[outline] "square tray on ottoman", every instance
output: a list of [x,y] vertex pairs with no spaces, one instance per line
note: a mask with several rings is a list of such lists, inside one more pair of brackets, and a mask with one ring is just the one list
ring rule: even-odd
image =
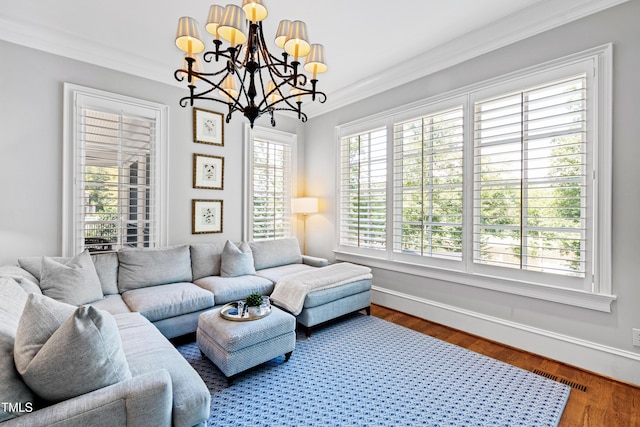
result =
[[234,321],[223,318],[220,313],[222,306],[200,314],[196,334],[197,344],[203,355],[209,358],[224,374],[228,379],[229,385],[237,374],[279,356],[285,355],[285,363],[295,348],[296,336],[296,321],[295,317],[275,307],[271,307],[271,313],[263,318],[251,321]]

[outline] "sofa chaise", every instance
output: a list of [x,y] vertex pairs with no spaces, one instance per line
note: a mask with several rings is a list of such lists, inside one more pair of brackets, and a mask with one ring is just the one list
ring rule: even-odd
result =
[[[313,274],[331,266],[326,259],[301,255],[296,238],[270,241],[181,245],[154,249],[123,249],[113,253],[90,254],[86,251],[73,258],[25,257],[17,259],[19,266],[0,266],[0,356],[5,378],[0,378],[0,401],[14,403],[0,408],[0,421],[4,425],[87,425],[97,423],[101,425],[167,425],[182,426],[205,425],[209,417],[210,395],[203,381],[167,339],[195,332],[200,314],[227,303],[245,298],[251,291],[269,295],[280,280],[302,274]],[[114,318],[121,340],[122,351],[131,375],[122,381],[57,402],[43,401],[23,383],[11,357],[23,307],[34,299],[30,294],[63,302],[79,309],[91,307]],[[295,317],[307,329],[349,313],[370,308],[371,276],[312,291],[305,296],[303,309]],[[87,270],[93,270],[97,280],[86,279],[80,284],[59,279],[66,274],[64,268],[76,268],[82,255]],[[30,403],[29,411],[19,405]],[[62,269],[63,275],[57,278],[57,269]]]

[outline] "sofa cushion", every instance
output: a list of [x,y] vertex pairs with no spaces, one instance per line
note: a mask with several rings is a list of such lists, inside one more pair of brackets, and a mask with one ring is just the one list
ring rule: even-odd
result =
[[40,284],[43,294],[58,301],[77,306],[95,301],[103,298],[102,290],[99,278],[89,252],[85,250],[67,262],[61,263],[49,257],[43,257]]
[[104,295],[114,295],[119,293],[117,284],[118,276],[118,255],[114,252],[109,253],[100,253],[91,255],[94,265],[102,287],[102,291]]
[[152,322],[206,309],[214,306],[214,294],[191,283],[172,283],[174,284],[163,285],[126,291],[122,295],[123,300],[132,311],[138,312]]
[[159,285],[182,282],[192,282],[190,251],[188,245],[178,246],[154,249],[146,248],[124,249],[118,251],[119,266],[118,273],[118,287],[121,293],[130,290]]
[[304,308],[308,308],[320,306],[335,301],[370,290],[372,283],[371,279],[365,279],[348,283],[335,287],[313,291],[308,293],[304,301]]
[[276,283],[282,278],[288,275],[298,273],[304,271],[315,269],[316,268],[305,264],[289,264],[276,267],[269,268],[257,271],[256,274],[259,276],[264,277],[268,279],[274,283]]
[[273,282],[263,277],[249,275],[229,278],[225,278],[218,276],[211,276],[199,279],[193,283],[211,292],[215,295],[215,300],[217,305],[239,300],[246,298],[251,292],[257,292],[266,295],[270,294],[273,290]]
[[101,310],[107,311],[112,314],[126,313],[130,313],[131,311],[124,301],[120,293],[115,295],[107,295],[101,300],[91,303],[91,305]]
[[191,426],[196,425],[209,418],[211,394],[198,374],[167,339],[147,320],[138,313],[129,313],[114,315],[119,327],[123,347],[133,377],[164,368],[170,373],[172,383],[173,403],[172,417],[174,426]]
[[221,257],[221,262],[220,277],[234,277],[255,274],[254,261],[250,247],[246,242],[242,242],[238,245],[237,245],[230,241],[226,241]]
[[10,402],[19,407],[13,409],[8,406],[0,405],[0,422],[21,415],[20,408],[26,408],[27,404],[33,405],[34,395],[24,382],[15,367],[13,356],[16,333],[22,312],[27,299],[27,294],[17,282],[10,278],[0,278],[0,402]]
[[4,265],[0,267],[0,277],[6,277],[10,278],[14,280],[23,288],[25,292],[29,293],[33,292],[41,294],[41,290],[37,283],[38,281],[32,274],[18,266],[10,265]]
[[295,238],[284,238],[280,239],[255,242],[251,242],[250,246],[253,252],[255,269],[258,270],[290,264],[302,263],[302,257],[297,239]]
[[[54,402],[65,400],[132,378],[123,350],[117,324],[111,314],[91,306],[82,306],[77,308],[57,302],[45,296],[29,294],[18,326],[14,355],[16,366],[26,384],[43,399]],[[65,317],[71,309],[70,315]],[[59,327],[55,328],[61,320]]]
[[220,275],[221,256],[225,243],[219,242],[221,243],[199,244],[194,244],[190,245],[193,280],[208,276]]

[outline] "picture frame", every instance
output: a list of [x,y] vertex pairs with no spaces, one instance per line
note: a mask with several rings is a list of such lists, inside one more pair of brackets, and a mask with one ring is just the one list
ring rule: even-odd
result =
[[224,146],[224,127],[223,114],[194,107],[193,110],[193,134],[194,142],[213,145]]
[[192,234],[223,233],[223,200],[218,200],[192,199]]
[[223,190],[224,184],[224,157],[193,153],[193,188]]

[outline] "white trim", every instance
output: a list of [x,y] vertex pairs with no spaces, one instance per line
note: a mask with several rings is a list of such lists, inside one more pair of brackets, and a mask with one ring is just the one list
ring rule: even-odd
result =
[[312,103],[305,105],[305,111],[310,118],[335,110],[442,70],[506,46],[628,1],[629,0],[565,0],[561,1],[547,0],[535,4],[531,6],[430,50],[419,54],[408,60],[402,62],[401,67],[393,67],[374,75],[362,78],[357,82],[326,94],[329,101],[324,104]]
[[[429,258],[412,260],[396,255],[389,250],[380,254],[340,245],[339,240],[334,247],[338,259],[364,263],[381,268],[518,295],[611,313],[611,304],[617,297],[612,293],[611,276],[611,230],[611,191],[603,191],[603,200],[610,205],[599,202],[595,219],[598,236],[605,244],[594,251],[594,263],[603,262],[610,265],[599,265],[597,271],[600,288],[579,290],[568,287],[573,278],[555,278],[553,282],[533,283],[541,277],[539,273],[523,272],[516,276],[508,272],[497,274],[481,266],[473,266],[466,250],[462,262]],[[552,74],[566,75],[566,67],[580,67],[584,71],[584,64],[591,63],[600,72],[598,83],[606,82],[603,88],[598,87],[597,98],[604,104],[594,106],[599,115],[599,120],[611,119],[611,68],[612,44],[606,44],[480,82],[450,92],[336,126],[336,143],[339,148],[340,137],[356,132],[393,123],[397,119],[420,114],[438,104],[440,109],[466,96],[468,100],[465,116],[471,118],[471,100],[480,94],[499,89],[506,90],[515,84],[522,85],[522,79],[539,79],[541,73],[545,78]],[[610,124],[605,123],[596,131],[600,161],[598,177],[604,188],[611,188],[611,133]],[[470,214],[467,208],[463,231],[463,235],[468,239],[471,231]],[[465,171],[470,174],[469,163],[473,157],[472,145],[467,145]],[[469,186],[473,184],[465,174],[466,204],[470,199]],[[336,235],[340,235],[339,206],[336,210]],[[469,137],[472,126],[465,126],[465,137]],[[567,287],[551,286],[558,283],[558,279],[562,280]],[[338,176],[336,191],[340,197],[339,177]],[[340,164],[340,149],[337,153],[337,164]],[[392,192],[386,200],[394,200]]]
[[153,110],[158,118],[157,125],[158,148],[156,154],[156,167],[154,180],[157,184],[156,191],[157,206],[155,215],[158,222],[157,244],[161,247],[166,246],[168,237],[168,178],[169,172],[168,163],[169,107],[166,105],[65,82],[63,86],[63,100],[64,104],[63,115],[63,182],[62,231],[61,248],[63,256],[74,256],[76,248],[76,229],[73,223],[73,219],[76,214],[75,194],[74,190],[75,180],[74,156],[78,142],[78,130],[75,117],[78,96],[86,96],[129,105],[136,108],[144,107],[149,110]]
[[[297,193],[297,134],[295,134],[267,127],[257,126],[252,127],[246,122],[243,128],[243,176],[242,189],[243,193],[242,208],[242,213],[243,223],[241,236],[242,240],[252,240],[252,231],[253,226],[252,209],[253,192],[251,176],[253,169],[253,155],[252,151],[254,138],[260,138],[274,142],[291,145],[291,193],[290,198],[296,197]],[[297,228],[292,214],[290,221],[291,233],[295,235]]]
[[376,268],[459,284],[471,286],[511,294],[609,313],[611,312],[611,304],[617,299],[617,295],[598,294],[580,290],[507,279],[485,275],[464,272],[391,260],[370,257],[359,254],[340,251],[335,251],[336,260],[356,263]]
[[470,333],[533,353],[626,382],[640,385],[640,354],[612,347],[499,318],[391,290],[377,286],[372,286],[372,303],[391,308],[408,314]]
[[[401,85],[532,36],[623,3],[629,0],[545,0],[537,3],[428,51],[421,53],[402,63],[402,67],[392,67],[375,75],[361,78],[357,83],[327,93],[329,101],[323,104],[317,102],[305,104],[305,113],[312,118]],[[96,44],[80,37],[75,37],[62,31],[9,19],[0,13],[0,39],[35,49],[135,75],[174,86],[183,86],[172,77],[176,66],[122,50]]]

